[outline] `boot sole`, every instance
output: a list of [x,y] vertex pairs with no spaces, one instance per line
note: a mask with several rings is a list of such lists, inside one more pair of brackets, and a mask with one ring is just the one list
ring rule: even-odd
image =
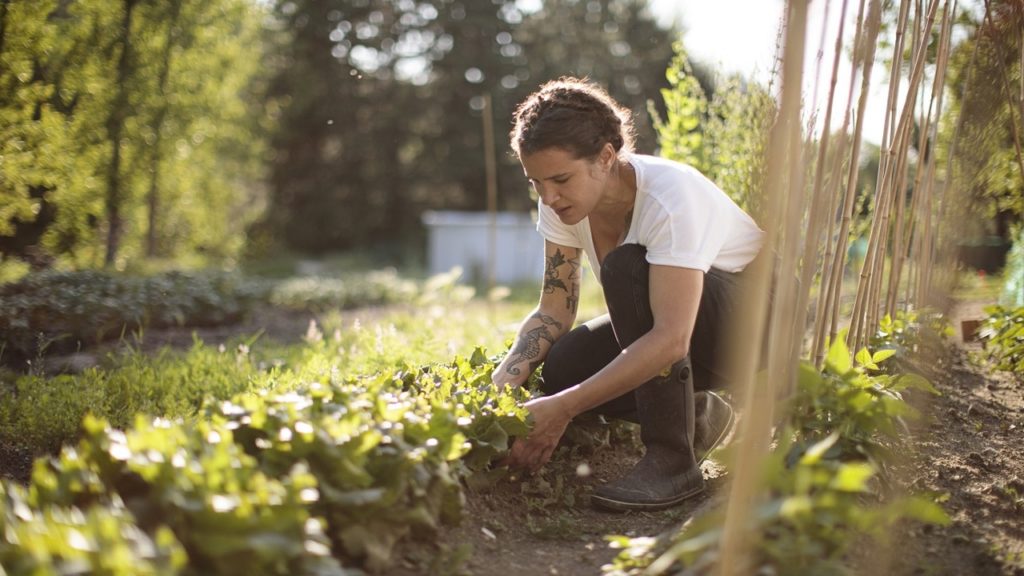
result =
[[707,391],[706,393],[717,397],[729,411],[729,417],[728,421],[717,438],[710,445],[701,457],[696,462],[698,466],[709,457],[712,452],[731,434],[735,421],[735,411],[729,403],[713,392]]
[[590,498],[592,505],[606,510],[619,512],[634,511],[654,511],[666,509],[677,505],[690,498],[700,494],[704,491],[705,487],[703,485],[698,488],[666,500],[644,503],[619,500],[595,494],[592,494]]

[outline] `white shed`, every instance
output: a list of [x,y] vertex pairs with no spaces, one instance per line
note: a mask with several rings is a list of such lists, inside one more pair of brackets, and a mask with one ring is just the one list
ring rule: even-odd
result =
[[[427,263],[430,275],[446,272],[457,266],[464,269],[464,281],[484,283],[488,280],[488,261],[491,250],[491,216],[486,212],[427,211],[423,214],[422,220],[428,231]],[[533,281],[540,282],[543,278],[543,239],[537,231],[533,217],[527,213],[504,212],[496,214],[493,252],[496,256],[495,281],[500,284],[509,284]]]

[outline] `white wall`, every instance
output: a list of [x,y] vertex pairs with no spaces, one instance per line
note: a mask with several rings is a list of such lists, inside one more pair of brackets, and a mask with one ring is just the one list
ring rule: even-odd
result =
[[[490,246],[490,216],[484,212],[427,211],[421,218],[428,231],[427,263],[430,274],[444,273],[456,266],[461,266],[464,272],[462,280],[469,283],[487,281]],[[543,279],[543,239],[537,231],[534,219],[530,214],[505,212],[496,215],[496,228],[494,252],[496,256],[495,281],[502,284],[536,281],[539,285]]]

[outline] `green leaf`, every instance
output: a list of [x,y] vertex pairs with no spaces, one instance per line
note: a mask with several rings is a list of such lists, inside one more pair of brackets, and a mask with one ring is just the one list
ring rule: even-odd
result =
[[944,509],[938,503],[919,497],[911,497],[903,502],[901,506],[905,515],[920,521],[934,524],[942,526],[946,526],[951,523],[951,519]]
[[897,385],[893,387],[898,390],[908,388],[912,388],[928,392],[938,396],[942,395],[940,391],[928,380],[922,376],[917,374],[909,373],[898,376]]
[[871,355],[867,348],[862,348],[856,353],[855,358],[856,362],[862,365],[871,363],[872,359]]
[[800,459],[800,464],[813,464],[819,462],[824,454],[839,440],[839,432],[833,432],[829,436],[810,447]]
[[844,335],[840,335],[830,347],[826,359],[826,365],[827,369],[838,375],[844,375],[851,371],[853,367],[850,351],[846,344]]
[[842,465],[840,469],[830,483],[830,487],[836,490],[847,492],[864,492],[867,488],[867,481],[874,475],[875,471],[871,465],[866,463],[850,463]]
[[872,356],[872,361],[877,364],[882,362],[896,354],[896,351],[892,349],[883,349],[875,352]]

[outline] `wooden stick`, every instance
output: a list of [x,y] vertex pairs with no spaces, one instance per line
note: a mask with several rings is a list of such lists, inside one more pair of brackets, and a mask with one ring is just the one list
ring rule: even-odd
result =
[[[738,347],[734,357],[739,368],[739,379],[745,405],[745,417],[740,423],[740,441],[721,542],[721,551],[717,573],[726,576],[750,573],[749,551],[757,536],[748,530],[747,523],[759,496],[760,468],[768,449],[775,395],[775,378],[769,376],[767,385],[754,386],[754,376],[761,343],[761,330],[747,331],[745,342]],[[799,142],[799,137],[789,135],[799,129],[801,80],[803,68],[807,5],[806,0],[790,0],[787,6],[786,37],[784,49],[780,114],[770,133],[766,189],[768,222],[776,222],[787,204],[784,183],[786,173],[787,143]],[[754,289],[752,298],[744,299],[739,318],[764,318],[767,307],[767,289]],[[752,271],[755,286],[768,287],[769,270],[762,264]],[[769,226],[765,249],[772,250],[779,235],[775,226]],[[783,354],[776,354],[769,362],[769,374],[778,374]],[[779,292],[792,287],[792,274],[781,273]],[[773,322],[773,329],[783,325],[782,321]],[[799,152],[794,150],[787,156],[792,158]],[[793,236],[791,232],[785,235],[792,241]]]
[[[848,0],[843,0],[840,11],[840,21],[835,43],[831,77],[826,108],[811,194],[812,198],[808,226],[808,232],[804,244],[801,273],[801,287],[808,287],[800,293],[807,296],[800,299],[796,307],[797,319],[796,325],[803,330],[807,320],[809,293],[814,271],[820,236],[822,219],[821,208],[824,204],[824,197],[831,199],[823,189],[831,129],[831,121],[841,53],[846,11]],[[824,301],[824,293],[819,289],[819,301]],[[830,223],[833,218],[830,211],[827,216]],[[827,17],[823,24],[823,30],[827,25]],[[822,273],[822,286],[826,276]],[[829,207],[834,204],[830,200]]]
[[[866,331],[874,328],[865,326],[867,318],[867,306],[872,303],[869,285],[872,275],[878,268],[880,244],[886,240],[881,235],[887,227],[889,216],[889,206],[887,202],[891,193],[889,178],[895,175],[888,169],[882,184],[879,189],[881,199],[887,201],[881,203],[883,211],[881,223],[872,227],[873,237],[869,244],[869,259],[875,268],[866,265],[858,291],[858,303],[855,307],[851,332],[855,334],[851,344],[852,349],[864,345],[866,338]],[[909,137],[909,130],[912,125],[913,106],[926,60],[927,50],[920,50],[916,56],[908,85],[907,101],[900,116],[895,135],[894,146],[890,146],[889,155],[893,156],[899,148],[901,142]],[[934,22],[939,0],[932,0],[929,6],[928,22],[926,28],[930,30]],[[864,290],[863,298],[860,294]]]
[[[867,301],[867,288],[877,251],[877,212],[884,209],[884,204],[879,202],[886,187],[886,177],[889,172],[891,140],[893,131],[892,122],[895,112],[903,50],[903,40],[907,26],[910,3],[905,1],[901,3],[893,51],[893,57],[890,69],[889,90],[883,125],[878,174],[876,178],[875,199],[875,214],[869,234],[868,249],[859,277],[854,307],[851,317],[851,325],[847,337],[847,343],[850,348],[856,349],[861,335],[861,327],[864,323],[863,316]],[[859,155],[855,160],[859,163]]]
[[[928,305],[928,299],[930,288],[930,273],[934,256],[932,221],[934,211],[933,207],[934,187],[936,165],[935,154],[929,154],[928,171],[925,186],[925,195],[924,232],[919,253],[921,261],[917,290],[916,304],[920,308]],[[937,77],[936,85],[942,87],[945,83],[945,74],[948,64],[951,43],[952,29],[957,7],[957,0],[953,0],[951,8],[947,0],[946,9],[944,16],[942,38],[937,59]],[[935,114],[936,121],[932,125],[932,143],[937,142],[938,119],[942,117],[944,90],[940,88],[938,92]]]
[[[830,325],[834,331],[839,308],[838,301],[842,282],[844,257],[839,256],[842,236],[849,233],[841,229],[837,236],[834,255],[831,251],[823,263],[821,299],[825,300],[824,304],[819,306],[819,313],[816,317],[816,328],[812,352],[816,366],[820,368],[824,359],[825,333]],[[860,0],[859,5],[854,36],[854,51],[848,86],[847,101],[840,133],[844,135],[842,154],[837,155],[837,167],[841,168],[847,142],[847,133],[853,104],[854,90],[857,85],[856,76],[867,50],[864,36],[865,8],[866,4],[865,0]],[[852,198],[848,192],[844,196],[842,211],[844,217],[851,209]],[[836,191],[838,193],[841,179],[838,170],[833,179]],[[830,222],[834,213],[834,208],[830,213]],[[830,250],[833,248],[830,242]]]

